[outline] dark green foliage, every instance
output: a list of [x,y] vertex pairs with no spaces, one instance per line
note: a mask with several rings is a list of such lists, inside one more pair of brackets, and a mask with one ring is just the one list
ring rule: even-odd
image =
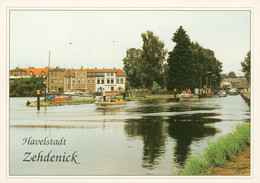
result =
[[237,78],[237,77],[235,73],[235,72],[232,71],[228,73],[228,78]]
[[[174,88],[178,88],[180,90],[189,88],[193,89],[202,87],[203,85],[207,85],[205,78],[207,77],[214,76],[216,79],[213,80],[213,85],[218,85],[220,82],[220,72],[222,72],[222,63],[217,60],[212,50],[206,49],[201,46],[197,43],[191,43],[189,37],[184,29],[180,26],[178,30],[174,34],[172,39],[176,44],[173,50],[169,53],[169,57],[167,61],[168,65],[167,64],[168,69],[167,70],[168,74],[167,81],[167,88],[171,90]],[[210,75],[206,75],[205,73],[210,73]]]
[[16,79],[12,85],[10,87],[10,93],[15,93],[17,97],[18,96],[32,96],[36,95],[36,90],[44,90],[44,86],[43,81],[44,81],[43,77],[36,77],[35,75],[31,76],[33,77],[27,78]]
[[160,42],[159,37],[154,35],[152,31],[146,31],[148,32],[141,34],[143,41],[142,52],[140,69],[140,73],[141,85],[145,88],[151,89],[154,81],[160,85],[161,86],[165,85],[164,84],[163,69],[163,62],[165,61],[165,57],[167,53],[167,52],[164,48],[164,44],[161,40]]
[[126,56],[123,60],[124,66],[123,70],[126,72],[127,80],[129,83],[129,88],[144,88],[151,89],[154,81],[160,85],[158,86],[163,86],[165,82],[164,73],[164,63],[167,52],[164,48],[164,43],[158,39],[160,38],[156,36],[155,37],[152,31],[148,31],[142,34],[143,44],[142,49],[138,49],[134,48],[128,49]]
[[242,71],[243,72],[244,72],[246,78],[249,83],[250,83],[251,76],[250,78],[251,69],[250,66],[251,68],[251,52],[250,50],[242,63],[241,61]]
[[142,50],[141,49],[131,48],[129,49],[128,49],[126,53],[126,57],[123,60],[124,65],[123,69],[125,72],[127,76],[127,79],[129,86],[127,87],[131,88],[131,87],[135,88],[139,88],[141,86],[140,73],[140,66]]

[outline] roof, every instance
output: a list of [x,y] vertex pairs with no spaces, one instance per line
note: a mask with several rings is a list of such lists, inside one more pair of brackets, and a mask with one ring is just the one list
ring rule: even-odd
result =
[[87,72],[96,72],[94,73],[98,72],[96,73],[101,72],[116,72],[117,74],[117,76],[125,76],[125,72],[123,70],[114,68],[115,69],[87,69]]
[[15,69],[9,71],[11,72],[26,72],[26,71],[22,69],[17,68]]
[[237,82],[244,80],[246,80],[246,78],[226,78],[221,81],[223,82],[234,82],[232,83]]
[[48,70],[51,70],[51,67],[50,69],[46,68],[22,68],[22,70],[25,70],[27,72],[26,75],[30,75],[30,72],[33,72],[34,75],[41,75],[42,72],[46,73],[45,74],[46,77],[48,74]]

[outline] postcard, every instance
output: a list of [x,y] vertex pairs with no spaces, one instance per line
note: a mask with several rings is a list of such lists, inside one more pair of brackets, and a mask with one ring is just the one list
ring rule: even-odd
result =
[[89,6],[83,5],[76,8],[70,7],[37,7],[4,5],[6,28],[1,36],[6,36],[6,45],[2,45],[1,53],[6,53],[5,61],[1,59],[2,74],[6,84],[5,93],[6,99],[1,108],[3,114],[2,125],[4,147],[5,163],[2,167],[4,174],[0,177],[4,181],[59,181],[66,179],[79,182],[84,180],[105,181],[141,181],[146,179],[168,181],[187,181],[193,178],[203,181],[209,179],[214,182],[223,179],[230,181],[239,180],[243,181],[256,180],[255,172],[259,162],[255,154],[257,150],[256,114],[255,109],[256,105],[254,91],[256,87],[257,65],[255,61],[260,53],[256,53],[258,30],[256,20],[259,15],[258,2],[252,2],[248,7],[243,0],[238,8],[225,5],[218,7],[180,7],[157,5],[144,7],[120,6]]

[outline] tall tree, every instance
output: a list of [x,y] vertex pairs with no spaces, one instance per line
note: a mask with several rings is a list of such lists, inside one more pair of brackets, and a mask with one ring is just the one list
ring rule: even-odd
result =
[[140,75],[140,66],[142,51],[141,49],[131,48],[129,49],[128,49],[126,53],[126,57],[123,60],[124,65],[123,70],[125,71],[127,78],[127,80],[130,86],[134,88],[140,88],[141,84]]
[[180,26],[173,36],[172,41],[176,43],[176,44],[173,50],[169,53],[169,57],[167,61],[168,63],[168,73],[167,88],[171,90],[174,88],[178,88],[179,90],[187,88],[193,88],[195,83],[194,82],[195,80],[193,76],[194,75],[194,71],[195,65],[192,58],[192,52],[190,47],[191,45],[190,39],[185,30]]
[[152,31],[147,31],[146,33],[142,33],[141,37],[142,37],[143,41],[141,61],[141,65],[140,70],[141,68],[140,77],[142,86],[146,88],[151,89],[154,81],[160,85],[161,86],[165,85],[164,84],[163,71],[163,67],[167,51],[168,50],[164,49],[165,44],[161,41],[160,42],[159,37],[154,35]]
[[249,83],[250,83],[251,76],[250,75],[251,71],[250,66],[251,68],[251,51],[248,51],[248,52],[243,62],[241,62],[242,70],[242,72],[244,72],[246,78]]
[[237,78],[237,77],[234,71],[232,71],[228,73],[228,78]]

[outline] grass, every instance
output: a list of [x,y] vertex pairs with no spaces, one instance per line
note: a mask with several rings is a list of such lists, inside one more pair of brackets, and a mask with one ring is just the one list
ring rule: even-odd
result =
[[244,123],[240,125],[239,125],[234,132],[230,133],[214,142],[210,142],[208,148],[205,149],[203,155],[199,154],[193,157],[189,157],[186,164],[185,168],[179,172],[179,175],[209,175],[211,172],[212,167],[221,167],[229,160],[233,161],[237,153],[242,152],[245,148],[247,146],[250,144],[250,123]]

